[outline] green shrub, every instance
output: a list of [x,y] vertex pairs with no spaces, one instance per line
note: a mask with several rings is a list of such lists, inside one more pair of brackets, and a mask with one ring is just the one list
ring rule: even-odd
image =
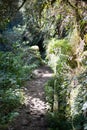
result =
[[[77,118],[82,118],[80,115],[81,114],[78,110],[77,108],[79,107],[77,102],[76,99],[73,94],[73,91],[74,89],[77,94],[77,88],[76,91],[73,85],[72,87],[72,83],[73,81],[74,82],[74,78],[72,82],[71,79],[70,71],[68,70],[71,70],[71,66],[69,66],[68,61],[70,58],[72,54],[72,49],[67,40],[66,39],[58,40],[53,39],[48,45],[47,52],[47,56],[48,62],[54,71],[55,75],[46,85],[46,90],[47,100],[49,103],[52,109],[51,112],[53,113],[48,116],[49,125],[50,123],[49,127],[53,128],[53,129],[57,127],[57,129],[61,130],[64,129],[70,130],[74,128],[76,128],[73,123],[74,123],[75,117],[74,119],[74,114],[75,114],[77,110],[78,112],[79,113]],[[58,108],[56,112],[54,109],[53,109],[55,101],[55,94],[57,97],[56,101],[58,104]],[[82,122],[78,119],[76,127],[77,126],[80,126],[78,125]],[[82,106],[82,104],[76,94],[77,99],[78,98],[78,103],[79,101],[80,106]],[[76,104],[76,108],[74,110],[73,107],[75,107],[75,103]],[[72,105],[73,103],[74,102],[74,105]],[[73,110],[73,112],[72,113],[72,108]],[[82,98],[81,102],[83,100]],[[70,100],[74,100],[72,101]],[[81,111],[81,107],[80,108]],[[71,97],[72,95],[72,98]]]
[[71,45],[70,47],[69,43],[67,39],[60,39],[62,40],[55,39],[51,39],[48,44],[47,49],[47,54],[51,54],[54,53],[56,55],[61,51],[62,54],[69,54],[71,50]]
[[0,129],[3,126],[8,126],[5,124],[7,124],[12,121],[14,117],[18,115],[17,111],[16,110],[18,107],[24,103],[24,93],[22,89],[21,88],[23,85],[25,81],[30,79],[32,75],[32,70],[39,66],[41,62],[40,55],[38,53],[40,52],[37,52],[37,54],[36,56],[36,52],[31,52],[29,48],[27,49],[20,48],[20,45],[19,48],[15,45],[13,52],[0,52]]
[[[46,98],[48,102],[50,105],[51,109],[49,113],[48,114],[48,121],[49,127],[54,128],[56,128],[60,130],[65,129],[70,130],[72,126],[71,123],[70,109],[70,105],[68,104],[68,100],[70,92],[70,90],[68,90],[68,86],[69,82],[67,78],[62,75],[57,76],[59,75],[55,76],[50,80],[49,80],[45,86]],[[56,103],[57,101],[56,106],[58,103],[58,109],[55,110],[54,108],[55,106],[54,107],[55,101],[55,95],[57,96]]]
[[69,44],[67,39],[57,40],[58,39],[53,39],[49,41],[47,48],[47,55],[46,59],[48,60],[48,63],[52,68],[55,73],[58,72],[58,68],[60,72],[61,71],[62,73],[62,70],[60,70],[64,67],[63,66],[65,67],[66,62],[69,58],[69,57],[71,50],[71,46]]

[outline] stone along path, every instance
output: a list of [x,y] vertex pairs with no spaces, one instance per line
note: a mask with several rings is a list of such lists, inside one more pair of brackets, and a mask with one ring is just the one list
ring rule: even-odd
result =
[[47,124],[46,117],[46,113],[49,108],[49,106],[46,101],[45,97],[44,86],[45,84],[52,76],[53,75],[51,70],[47,66],[43,66],[41,67],[40,67],[33,72],[35,76],[36,77],[32,80],[27,82],[26,86],[24,88],[26,95],[25,105],[21,108],[20,107],[19,113],[20,113],[18,117],[15,120],[12,127],[8,130],[47,130]]

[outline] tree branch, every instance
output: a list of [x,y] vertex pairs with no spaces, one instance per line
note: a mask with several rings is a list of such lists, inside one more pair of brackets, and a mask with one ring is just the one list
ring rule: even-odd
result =
[[27,0],[23,0],[22,4],[21,5],[17,10],[18,11],[22,8]]
[[77,9],[77,7],[72,4],[71,3],[69,0],[66,0],[67,2],[72,8]]

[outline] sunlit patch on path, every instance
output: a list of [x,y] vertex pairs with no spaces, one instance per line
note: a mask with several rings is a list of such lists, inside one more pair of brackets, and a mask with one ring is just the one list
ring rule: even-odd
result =
[[50,108],[47,102],[46,103],[44,88],[45,83],[51,78],[53,74],[51,70],[47,66],[43,66],[39,68],[34,71],[33,73],[35,77],[33,80],[27,82],[26,86],[23,87],[26,95],[25,104],[22,108],[20,108],[19,112],[20,114],[18,118],[14,121],[13,125],[14,125],[12,129],[10,130],[47,130],[47,126],[46,115],[47,110]]

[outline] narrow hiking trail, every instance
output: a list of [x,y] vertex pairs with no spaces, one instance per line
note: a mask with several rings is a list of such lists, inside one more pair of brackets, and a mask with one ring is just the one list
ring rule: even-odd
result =
[[27,82],[25,86],[23,87],[25,92],[26,96],[25,104],[19,109],[19,115],[15,120],[13,123],[13,124],[9,130],[47,130],[47,125],[46,116],[45,116],[47,111],[49,108],[49,106],[47,102],[46,101],[45,93],[44,90],[44,86],[47,81],[51,78],[53,74],[49,67],[45,66],[42,66],[38,68],[39,69],[34,70],[33,74],[35,75],[35,78]]

